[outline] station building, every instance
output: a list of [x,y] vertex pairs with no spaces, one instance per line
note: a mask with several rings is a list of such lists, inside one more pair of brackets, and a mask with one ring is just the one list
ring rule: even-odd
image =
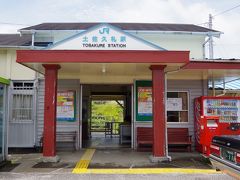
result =
[[[128,132],[129,148],[137,149],[137,127],[152,127],[153,137],[153,159],[162,160],[168,159],[167,128],[187,128],[189,133],[192,137],[192,145],[190,149],[194,150],[194,99],[200,96],[215,95],[214,82],[220,79],[239,77],[240,60],[223,60],[205,59],[205,47],[210,37],[220,38],[221,32],[190,24],[158,24],[136,23],[44,23],[19,30],[20,35],[0,34],[0,70],[1,96],[0,101],[1,109],[1,120],[3,124],[1,131],[3,152],[7,152],[7,148],[24,147],[36,147],[43,146],[43,157],[56,159],[56,133],[61,132],[76,132],[76,138],[74,143],[76,149],[91,147],[87,141],[89,141],[89,119],[91,119],[91,101],[96,100],[108,100],[123,101],[124,116],[128,118]],[[211,80],[212,92],[209,91],[209,84]],[[62,100],[65,104],[58,103]]]

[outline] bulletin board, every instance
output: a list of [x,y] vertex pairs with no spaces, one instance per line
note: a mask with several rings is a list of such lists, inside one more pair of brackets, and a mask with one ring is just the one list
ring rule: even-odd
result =
[[135,108],[136,116],[136,121],[152,121],[153,117],[152,119],[152,81],[148,80],[139,80],[135,81],[135,104],[136,110]]
[[77,92],[73,91],[68,90],[70,91],[58,91],[57,94],[57,120],[60,121],[67,121],[74,122],[76,119],[76,93]]

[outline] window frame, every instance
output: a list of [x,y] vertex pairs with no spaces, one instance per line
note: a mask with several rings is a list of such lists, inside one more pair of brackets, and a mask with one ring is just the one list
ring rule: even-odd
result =
[[30,108],[31,110],[31,114],[30,112],[31,119],[17,119],[19,118],[15,119],[13,117],[13,111],[16,110],[25,110],[21,108],[17,109],[13,107],[13,105],[12,103],[11,110],[11,115],[10,122],[13,123],[31,123],[35,120],[32,119],[34,119],[33,115],[34,117],[34,94],[22,93],[21,94],[13,93],[11,99],[12,97],[12,102],[13,104],[13,100],[15,95],[24,96],[28,96],[30,97],[31,95],[31,101],[32,107]]
[[[13,80],[10,85],[9,100],[10,98],[9,113],[10,111],[9,118],[9,123],[14,124],[25,124],[34,123],[34,122],[36,118],[36,104],[34,104],[34,102],[36,103],[36,95],[35,91],[37,84],[35,81],[29,80],[24,81],[18,80]],[[14,95],[27,95],[32,96],[32,106],[31,115],[32,119],[26,120],[13,120],[13,114],[12,114],[14,109],[13,106],[13,99]],[[21,86],[16,86],[14,85],[18,83],[23,85]],[[25,86],[25,84],[27,84],[29,83],[32,85],[30,86]]]
[[175,92],[180,93],[178,92],[182,93],[181,92],[187,93],[187,104],[188,102],[187,106],[187,110],[175,111],[173,112],[178,112],[179,117],[180,116],[180,112],[187,112],[187,117],[188,121],[186,122],[179,122],[181,121],[175,122],[168,122],[167,111],[168,113],[167,109],[165,110],[166,114],[165,117],[166,115],[166,120],[167,124],[188,124],[189,122],[189,114],[190,108],[189,110],[190,106],[190,92],[186,90],[187,91],[183,90],[183,91],[174,90],[172,91],[167,91],[166,96],[166,103],[167,101],[167,93]]

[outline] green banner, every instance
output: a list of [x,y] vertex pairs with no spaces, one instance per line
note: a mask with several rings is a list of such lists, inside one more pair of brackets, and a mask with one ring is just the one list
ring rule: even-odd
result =
[[139,80],[135,81],[135,92],[136,106],[135,104],[136,110],[136,121],[152,121],[153,117],[152,119],[152,81],[148,80]]
[[0,83],[6,84],[9,85],[10,84],[10,80],[0,77]]

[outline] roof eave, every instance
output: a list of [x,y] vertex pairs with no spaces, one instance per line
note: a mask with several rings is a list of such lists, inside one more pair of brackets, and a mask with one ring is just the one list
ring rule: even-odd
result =
[[240,63],[240,59],[201,59],[197,60],[197,59],[192,60],[192,59],[189,61],[194,62],[215,62],[222,63],[227,62],[236,63]]
[[64,32],[72,32],[73,31],[77,33],[82,32],[87,30],[82,30],[78,29],[80,30],[19,30],[17,31],[21,33],[19,34],[25,34],[26,35],[27,34],[40,33],[55,32],[63,31]]
[[1,49],[6,48],[16,48],[27,49],[31,49],[31,46],[21,46],[7,45],[0,45],[0,47]]
[[190,31],[149,31],[133,30],[126,30],[126,32],[132,33],[130,32],[135,32],[139,34],[140,33],[149,33],[164,34],[180,34],[195,35],[201,35],[208,36],[212,35],[213,36],[219,38],[222,33],[223,35],[223,32],[217,31],[200,32]]
[[[202,32],[186,31],[164,31],[142,30],[122,30],[129,33],[144,33],[142,34],[148,33],[165,34],[178,34],[195,35],[200,35],[209,36],[211,35],[215,37],[219,38],[222,33],[223,35],[223,32],[216,31]],[[69,31],[82,32],[87,30],[80,29],[78,30],[20,30],[18,31],[22,34],[32,34],[34,32],[44,33],[49,32],[57,32],[62,31],[64,32]]]

